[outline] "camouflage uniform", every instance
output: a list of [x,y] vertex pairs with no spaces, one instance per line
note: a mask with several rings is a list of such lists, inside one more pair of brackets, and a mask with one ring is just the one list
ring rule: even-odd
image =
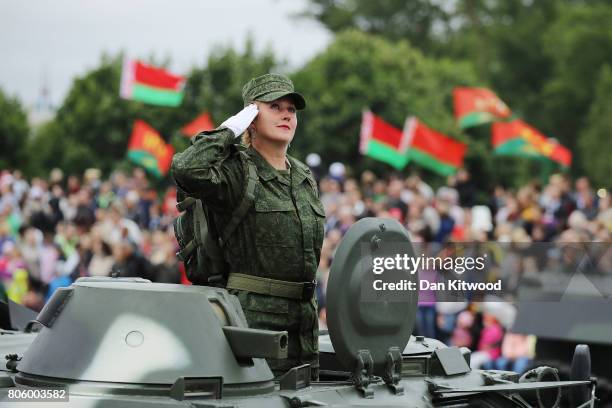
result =
[[[289,171],[276,171],[254,148],[250,147],[245,150],[257,169],[258,181],[256,186],[254,204],[224,247],[224,256],[231,267],[231,273],[267,278],[289,282],[314,282],[322,245],[325,216],[323,207],[319,199],[316,183],[309,168],[298,160],[288,156]],[[173,175],[178,186],[188,194],[203,200],[212,211],[218,230],[227,224],[235,207],[240,204],[245,187],[246,167],[240,156],[239,150],[245,148],[237,144],[234,134],[227,129],[218,129],[197,135],[191,147],[174,156],[172,165]],[[274,373],[279,374],[294,366],[305,363],[312,364],[314,376],[318,376],[318,320],[314,289],[300,299],[258,293],[234,288],[230,277],[228,287],[239,299],[251,327],[272,330],[287,330],[289,334],[288,360],[268,360]]]

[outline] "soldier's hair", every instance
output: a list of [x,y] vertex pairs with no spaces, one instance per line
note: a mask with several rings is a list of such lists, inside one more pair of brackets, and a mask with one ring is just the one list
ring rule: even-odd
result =
[[254,139],[254,134],[251,132],[249,128],[247,128],[241,137],[242,144],[247,147],[250,147],[252,143],[253,137]]
[[[243,134],[242,133],[241,140],[242,144],[247,147],[250,147],[255,136],[254,132],[250,132],[252,131],[247,127],[247,128]],[[253,104],[256,102],[254,101],[250,101],[249,104]]]

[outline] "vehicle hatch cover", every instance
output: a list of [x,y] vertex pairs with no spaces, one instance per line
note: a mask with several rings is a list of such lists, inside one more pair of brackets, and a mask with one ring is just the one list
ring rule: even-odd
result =
[[385,271],[380,274],[373,274],[373,258],[403,256],[414,257],[414,252],[407,232],[397,220],[386,218],[364,218],[353,225],[344,236],[334,256],[327,287],[327,321],[330,338],[338,360],[347,369],[352,371],[355,364],[355,357],[360,350],[369,349],[374,365],[374,373],[380,375],[384,372],[385,361],[390,347],[397,347],[403,351],[410,339],[415,321],[418,296],[418,290],[373,291],[373,281],[381,279],[386,282],[411,282],[418,289],[417,274],[403,268]]

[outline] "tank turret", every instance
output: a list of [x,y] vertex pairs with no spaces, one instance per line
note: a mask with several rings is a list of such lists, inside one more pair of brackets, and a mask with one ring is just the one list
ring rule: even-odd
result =
[[59,289],[38,316],[37,320],[44,326],[19,364],[15,382],[26,385],[37,384],[41,382],[115,384],[171,387],[179,378],[188,378],[193,382],[219,381],[227,394],[234,388],[240,393],[263,393],[273,390],[273,376],[263,357],[284,358],[287,352],[287,333],[249,329],[237,299],[224,290],[207,287],[159,284],[136,278],[82,278],[69,287]]

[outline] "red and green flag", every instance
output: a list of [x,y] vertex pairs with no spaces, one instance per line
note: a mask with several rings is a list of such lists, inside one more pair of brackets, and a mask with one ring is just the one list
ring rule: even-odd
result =
[[462,129],[492,122],[501,119],[507,118],[512,114],[508,107],[495,93],[488,89],[482,88],[456,87],[453,92],[454,108],[455,114],[459,127]]
[[126,99],[139,101],[154,105],[175,107],[180,105],[184,94],[183,90],[187,77],[173,74],[162,68],[147,65],[137,60],[126,58],[123,63],[120,92],[121,97]]
[[174,149],[171,144],[166,144],[164,140],[157,131],[141,120],[136,120],[133,129],[129,143],[127,155],[128,159],[144,168],[156,177],[160,178],[167,174],[170,167],[172,158],[174,154]]
[[462,167],[465,154],[467,149],[467,145],[434,130],[428,127],[415,117],[411,117],[406,120],[403,133],[408,136],[409,149],[406,156],[408,161],[412,161],[441,175],[446,176],[455,173],[458,168]]
[[362,118],[360,140],[360,153],[378,160],[385,162],[398,169],[403,168],[407,162],[406,152],[408,148],[408,138],[400,129],[396,128],[374,114],[370,111],[363,111]]
[[215,127],[212,121],[208,112],[204,112],[201,114],[191,122],[183,127],[181,131],[184,135],[188,137],[192,137],[198,134],[203,131],[213,130]]
[[499,155],[517,156],[537,158],[547,158],[564,166],[569,167],[572,161],[572,152],[554,140],[545,136],[535,128],[520,120],[517,119],[509,122],[499,122],[493,124],[491,140],[495,153]]

